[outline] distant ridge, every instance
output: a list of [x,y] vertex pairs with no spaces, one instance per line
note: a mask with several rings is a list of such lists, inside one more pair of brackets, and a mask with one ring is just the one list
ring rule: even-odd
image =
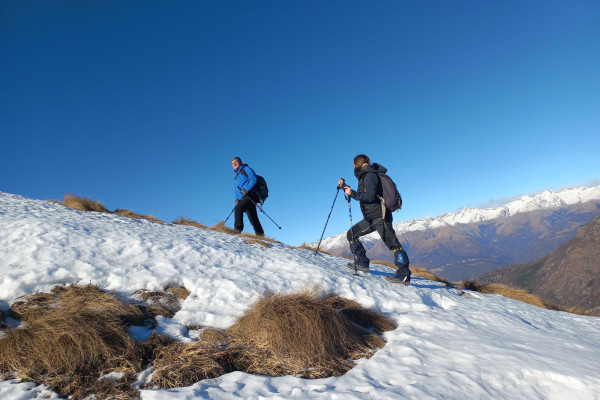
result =
[[500,283],[524,289],[531,293],[536,294],[547,302],[565,308],[573,307],[581,309],[592,315],[600,316],[600,213],[591,221],[579,229],[575,237],[563,244],[550,254],[528,264],[511,265],[491,271],[481,276],[478,280],[483,283]]
[[[405,221],[393,226],[408,252],[412,263],[422,266],[455,281],[474,278],[488,271],[511,264],[530,262],[549,253],[561,244],[575,236],[576,230],[592,219],[600,210],[600,186],[567,188],[558,191],[548,190],[538,194],[523,196],[500,207],[484,209],[465,208],[458,212]],[[370,258],[390,260],[390,253],[375,233],[364,237],[364,243]],[[323,239],[322,248],[337,255],[349,255],[347,240],[343,234]]]

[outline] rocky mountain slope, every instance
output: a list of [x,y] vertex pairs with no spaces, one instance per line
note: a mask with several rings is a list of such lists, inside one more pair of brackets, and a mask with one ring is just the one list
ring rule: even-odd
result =
[[527,264],[512,265],[489,272],[481,276],[478,280],[483,283],[500,283],[524,289],[529,292],[537,295],[549,303],[565,307],[573,307],[581,309],[592,315],[600,316],[600,213],[591,221],[579,229],[574,238],[561,245],[549,255]]

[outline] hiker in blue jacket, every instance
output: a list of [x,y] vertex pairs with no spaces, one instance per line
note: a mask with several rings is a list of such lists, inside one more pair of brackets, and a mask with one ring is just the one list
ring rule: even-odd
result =
[[247,165],[242,163],[242,160],[238,157],[234,157],[231,162],[233,168],[236,173],[234,180],[235,206],[235,218],[234,229],[240,234],[243,230],[243,215],[246,213],[250,222],[254,229],[256,235],[264,236],[264,232],[258,217],[256,207],[256,203],[260,201],[254,191],[257,180],[254,170]]
[[364,219],[353,226],[347,233],[347,238],[350,244],[350,249],[355,258],[355,262],[347,264],[349,268],[368,273],[370,261],[366,255],[366,251],[358,238],[372,232],[377,231],[386,246],[394,252],[394,263],[397,268],[395,275],[386,277],[389,281],[409,285],[411,273],[408,256],[398,240],[392,225],[393,216],[391,212],[382,207],[381,197],[383,193],[383,188],[378,173],[386,173],[388,169],[376,163],[371,164],[369,157],[362,154],[354,157],[354,173],[358,180],[358,187],[356,191],[350,188],[343,179],[339,180],[338,187],[342,187],[346,195],[359,202]]

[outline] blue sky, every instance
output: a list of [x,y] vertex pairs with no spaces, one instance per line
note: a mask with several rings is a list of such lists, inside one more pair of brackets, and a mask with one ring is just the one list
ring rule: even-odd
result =
[[[61,199],[67,192],[101,201],[108,209],[125,208],[170,222],[181,215],[209,225],[225,219],[233,207],[232,156],[239,156],[268,180],[271,194],[264,209],[283,229],[279,229],[259,213],[267,235],[291,244],[318,240],[335,195],[338,177],[344,177],[355,187],[351,159],[362,152],[386,167],[404,195],[404,209],[395,215],[395,221],[431,216],[508,197],[553,188],[585,184],[600,177],[600,1],[134,1],[51,1],[1,0],[0,9],[0,190],[39,199]],[[341,233],[349,227],[348,208],[340,193],[325,236]],[[358,203],[352,202],[354,223],[361,219]]]

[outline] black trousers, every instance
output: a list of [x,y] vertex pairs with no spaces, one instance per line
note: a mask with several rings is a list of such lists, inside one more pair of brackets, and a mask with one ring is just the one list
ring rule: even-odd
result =
[[254,229],[256,235],[265,235],[261,224],[258,218],[256,206],[248,197],[249,196],[245,196],[240,200],[238,201],[235,207],[235,218],[234,229],[239,232],[242,232],[244,227],[243,218],[244,213],[246,213],[251,224]]
[[347,231],[347,238],[350,243],[351,252],[355,255],[357,264],[365,266],[369,265],[369,260],[366,255],[366,251],[358,238],[365,235],[377,231],[385,245],[391,250],[402,248],[396,236],[396,234],[393,228],[391,219],[385,219],[379,218],[370,222],[364,219],[357,223],[351,229]]

